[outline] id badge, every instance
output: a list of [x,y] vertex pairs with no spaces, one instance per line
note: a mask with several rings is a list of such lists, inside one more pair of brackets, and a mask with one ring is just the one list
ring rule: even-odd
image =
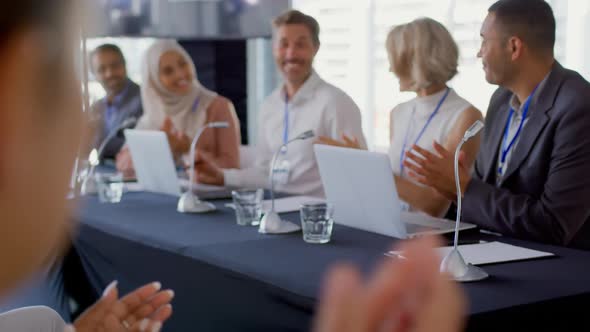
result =
[[275,166],[273,170],[273,175],[275,183],[284,185],[288,183],[290,174],[290,164],[289,160],[285,159],[279,159],[281,160],[277,160]]

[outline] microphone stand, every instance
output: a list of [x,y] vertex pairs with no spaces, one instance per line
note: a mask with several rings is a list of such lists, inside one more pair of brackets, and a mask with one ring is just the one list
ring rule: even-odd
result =
[[477,120],[465,133],[463,138],[456,149],[454,157],[454,166],[455,180],[457,195],[457,212],[454,237],[454,244],[453,248],[443,259],[440,266],[440,271],[450,274],[455,281],[466,282],[483,280],[489,276],[483,269],[472,264],[466,263],[458,248],[459,234],[459,228],[461,216],[462,193],[461,192],[458,168],[458,162],[460,150],[463,144],[478,133],[484,126],[482,122]]
[[82,195],[93,193],[97,193],[96,184],[93,180],[94,173],[95,167],[99,165],[101,156],[109,141],[122,129],[131,126],[137,122],[137,118],[131,117],[122,122],[119,126],[111,130],[99,146],[98,150],[93,148],[88,159],[90,167],[83,180],[80,191]]
[[193,139],[190,150],[190,162],[191,164],[189,176],[189,186],[187,191],[181,195],[177,205],[177,211],[183,213],[203,213],[215,211],[216,209],[215,205],[209,202],[201,201],[193,191],[193,184],[195,181],[194,176],[195,154],[197,143],[202,133],[208,128],[228,128],[229,126],[228,122],[210,122],[199,129],[199,130]]
[[261,220],[259,227],[259,233],[286,233],[296,231],[302,228],[298,225],[281,219],[275,209],[274,180],[274,172],[275,164],[281,151],[291,143],[298,140],[303,140],[314,137],[314,132],[310,130],[303,133],[281,145],[279,149],[274,153],[271,165],[269,179],[270,185],[271,205],[271,209],[265,213]]

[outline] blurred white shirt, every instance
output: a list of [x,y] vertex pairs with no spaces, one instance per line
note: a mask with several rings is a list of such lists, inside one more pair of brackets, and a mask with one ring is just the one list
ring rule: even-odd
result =
[[0,314],[0,331],[16,331],[39,332],[75,332],[72,326],[66,324],[59,314],[49,307],[43,306],[31,306],[14,309]]
[[[354,102],[345,92],[321,79],[314,70],[307,80],[291,99],[288,104],[288,138],[291,139],[308,130],[314,130],[315,138],[290,143],[286,153],[280,157],[287,160],[290,165],[289,180],[285,183],[275,183],[275,190],[284,193],[324,197],[324,192],[313,150],[313,145],[318,136],[325,136],[340,140],[342,134],[356,137],[361,145],[366,148],[366,143],[362,130],[362,123],[360,110]],[[285,93],[284,86],[280,86],[267,97],[262,104],[258,122],[258,136],[255,149],[255,165],[244,169],[228,169],[224,170],[225,185],[230,187],[251,188],[269,188],[270,165],[273,155],[284,142],[285,106]]]

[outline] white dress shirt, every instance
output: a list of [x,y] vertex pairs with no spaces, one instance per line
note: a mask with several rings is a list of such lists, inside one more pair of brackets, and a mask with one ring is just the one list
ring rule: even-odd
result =
[[363,133],[360,110],[351,98],[340,89],[324,81],[313,71],[311,75],[291,99],[285,108],[285,94],[284,85],[278,88],[264,100],[259,116],[258,135],[256,146],[255,165],[245,169],[224,169],[225,186],[247,188],[269,188],[270,164],[273,156],[283,143],[285,126],[285,109],[287,108],[289,122],[288,127],[288,138],[291,139],[308,130],[314,130],[315,138],[290,143],[286,153],[282,157],[289,161],[290,167],[289,180],[285,183],[275,183],[275,191],[292,194],[309,195],[323,197],[324,193],[318,168],[313,151],[313,145],[317,137],[324,135],[338,140],[344,134],[358,138],[360,145],[366,148],[366,144]]
[[548,73],[538,85],[534,93],[535,94],[529,98],[532,98],[529,108],[527,116],[524,120],[519,136],[515,138],[519,126],[523,116],[525,103],[521,104],[516,95],[514,93],[509,101],[510,107],[515,110],[508,127],[508,132],[506,145],[508,145],[514,137],[514,142],[511,148],[507,151],[505,161],[503,167],[499,168],[502,164],[501,159],[504,142],[504,131],[501,139],[499,149],[497,160],[496,177],[496,183],[498,187],[501,183],[508,167],[512,154],[516,147],[519,141],[519,139],[525,129],[531,110],[532,112],[531,106],[536,103],[544,87],[549,74]]

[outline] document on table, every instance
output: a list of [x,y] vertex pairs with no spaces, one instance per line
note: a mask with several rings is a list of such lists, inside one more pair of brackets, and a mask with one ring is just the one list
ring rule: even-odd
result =
[[[491,242],[474,244],[459,245],[459,250],[463,256],[466,262],[475,265],[480,265],[497,263],[531,259],[554,256],[554,253],[539,251],[495,241]],[[452,246],[437,248],[437,251],[442,260],[452,249]],[[403,253],[393,251],[389,251],[385,255],[393,257],[403,257]]]
[[[202,192],[204,193],[209,192],[228,191],[230,190],[222,186],[217,186],[198,183],[194,183],[193,186],[193,191],[198,193]],[[143,187],[137,182],[129,182],[125,184],[125,189],[129,192],[135,192],[144,191]],[[189,179],[179,179],[179,184],[184,190],[188,189],[189,183]]]
[[137,182],[130,182],[124,184],[124,188],[126,192],[139,192],[144,191],[143,187]]
[[[198,192],[213,192],[215,191],[230,190],[225,187],[222,186],[210,185],[199,183],[194,183],[193,186],[193,191]],[[190,183],[189,179],[179,178],[179,182],[181,186],[184,190],[188,189]]]

